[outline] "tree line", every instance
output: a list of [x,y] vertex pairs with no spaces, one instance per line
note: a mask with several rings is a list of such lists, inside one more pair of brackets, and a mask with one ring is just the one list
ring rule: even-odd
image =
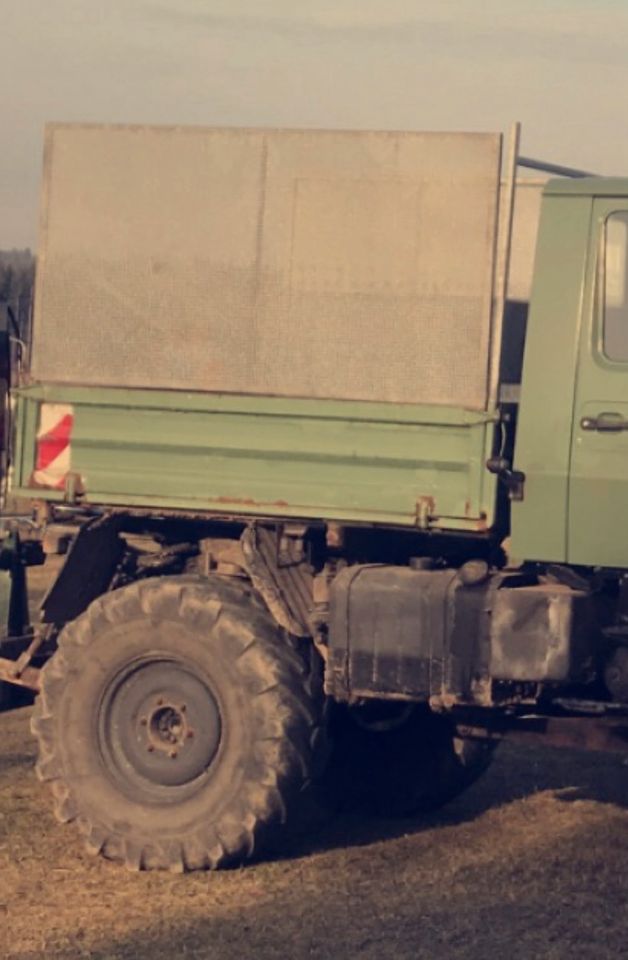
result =
[[29,330],[33,298],[33,290],[35,267],[35,257],[29,249],[11,249],[9,250],[0,250],[0,305],[8,305],[12,309],[20,330],[25,334]]

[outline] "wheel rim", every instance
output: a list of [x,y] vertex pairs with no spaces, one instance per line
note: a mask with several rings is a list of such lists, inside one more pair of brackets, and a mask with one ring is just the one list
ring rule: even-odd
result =
[[196,792],[209,776],[221,743],[222,725],[218,703],[207,681],[180,659],[151,657],[136,661],[114,677],[106,689],[99,712],[99,742],[102,758],[107,770],[125,790],[138,799],[159,802],[180,801],[181,795]]

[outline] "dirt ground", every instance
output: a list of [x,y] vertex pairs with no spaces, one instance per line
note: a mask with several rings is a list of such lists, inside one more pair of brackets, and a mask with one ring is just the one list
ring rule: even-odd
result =
[[429,821],[377,821],[344,815],[281,860],[216,874],[134,874],[85,853],[73,828],[54,823],[47,791],[33,776],[34,747],[28,731],[29,707],[0,715],[0,942],[6,937],[2,958],[90,958],[248,960],[323,958],[486,960],[490,958],[615,958],[628,956],[628,768],[619,757],[504,746],[489,773],[460,799]]

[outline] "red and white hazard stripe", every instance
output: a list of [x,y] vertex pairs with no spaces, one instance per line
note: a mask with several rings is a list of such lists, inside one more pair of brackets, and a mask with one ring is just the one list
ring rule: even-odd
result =
[[44,404],[40,407],[40,421],[37,434],[35,470],[33,476],[34,482],[39,486],[63,490],[71,465],[71,441],[74,418],[73,406],[64,404]]

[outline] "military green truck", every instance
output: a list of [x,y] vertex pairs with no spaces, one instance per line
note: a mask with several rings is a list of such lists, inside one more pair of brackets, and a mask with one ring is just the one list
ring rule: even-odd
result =
[[[4,336],[4,496],[1,595],[6,627],[0,661],[5,697],[13,685],[37,691],[32,727],[39,744],[38,774],[51,785],[57,818],[77,824],[91,850],[135,868],[203,869],[247,861],[309,826],[326,804],[346,802],[401,815],[433,809],[477,779],[503,736],[545,737],[548,742],[623,749],[628,725],[628,183],[540,165],[560,176],[526,179],[516,128],[507,145],[501,135],[62,125],[48,127],[32,336],[7,324]],[[29,615],[26,589],[41,561],[56,572],[36,613]]]

